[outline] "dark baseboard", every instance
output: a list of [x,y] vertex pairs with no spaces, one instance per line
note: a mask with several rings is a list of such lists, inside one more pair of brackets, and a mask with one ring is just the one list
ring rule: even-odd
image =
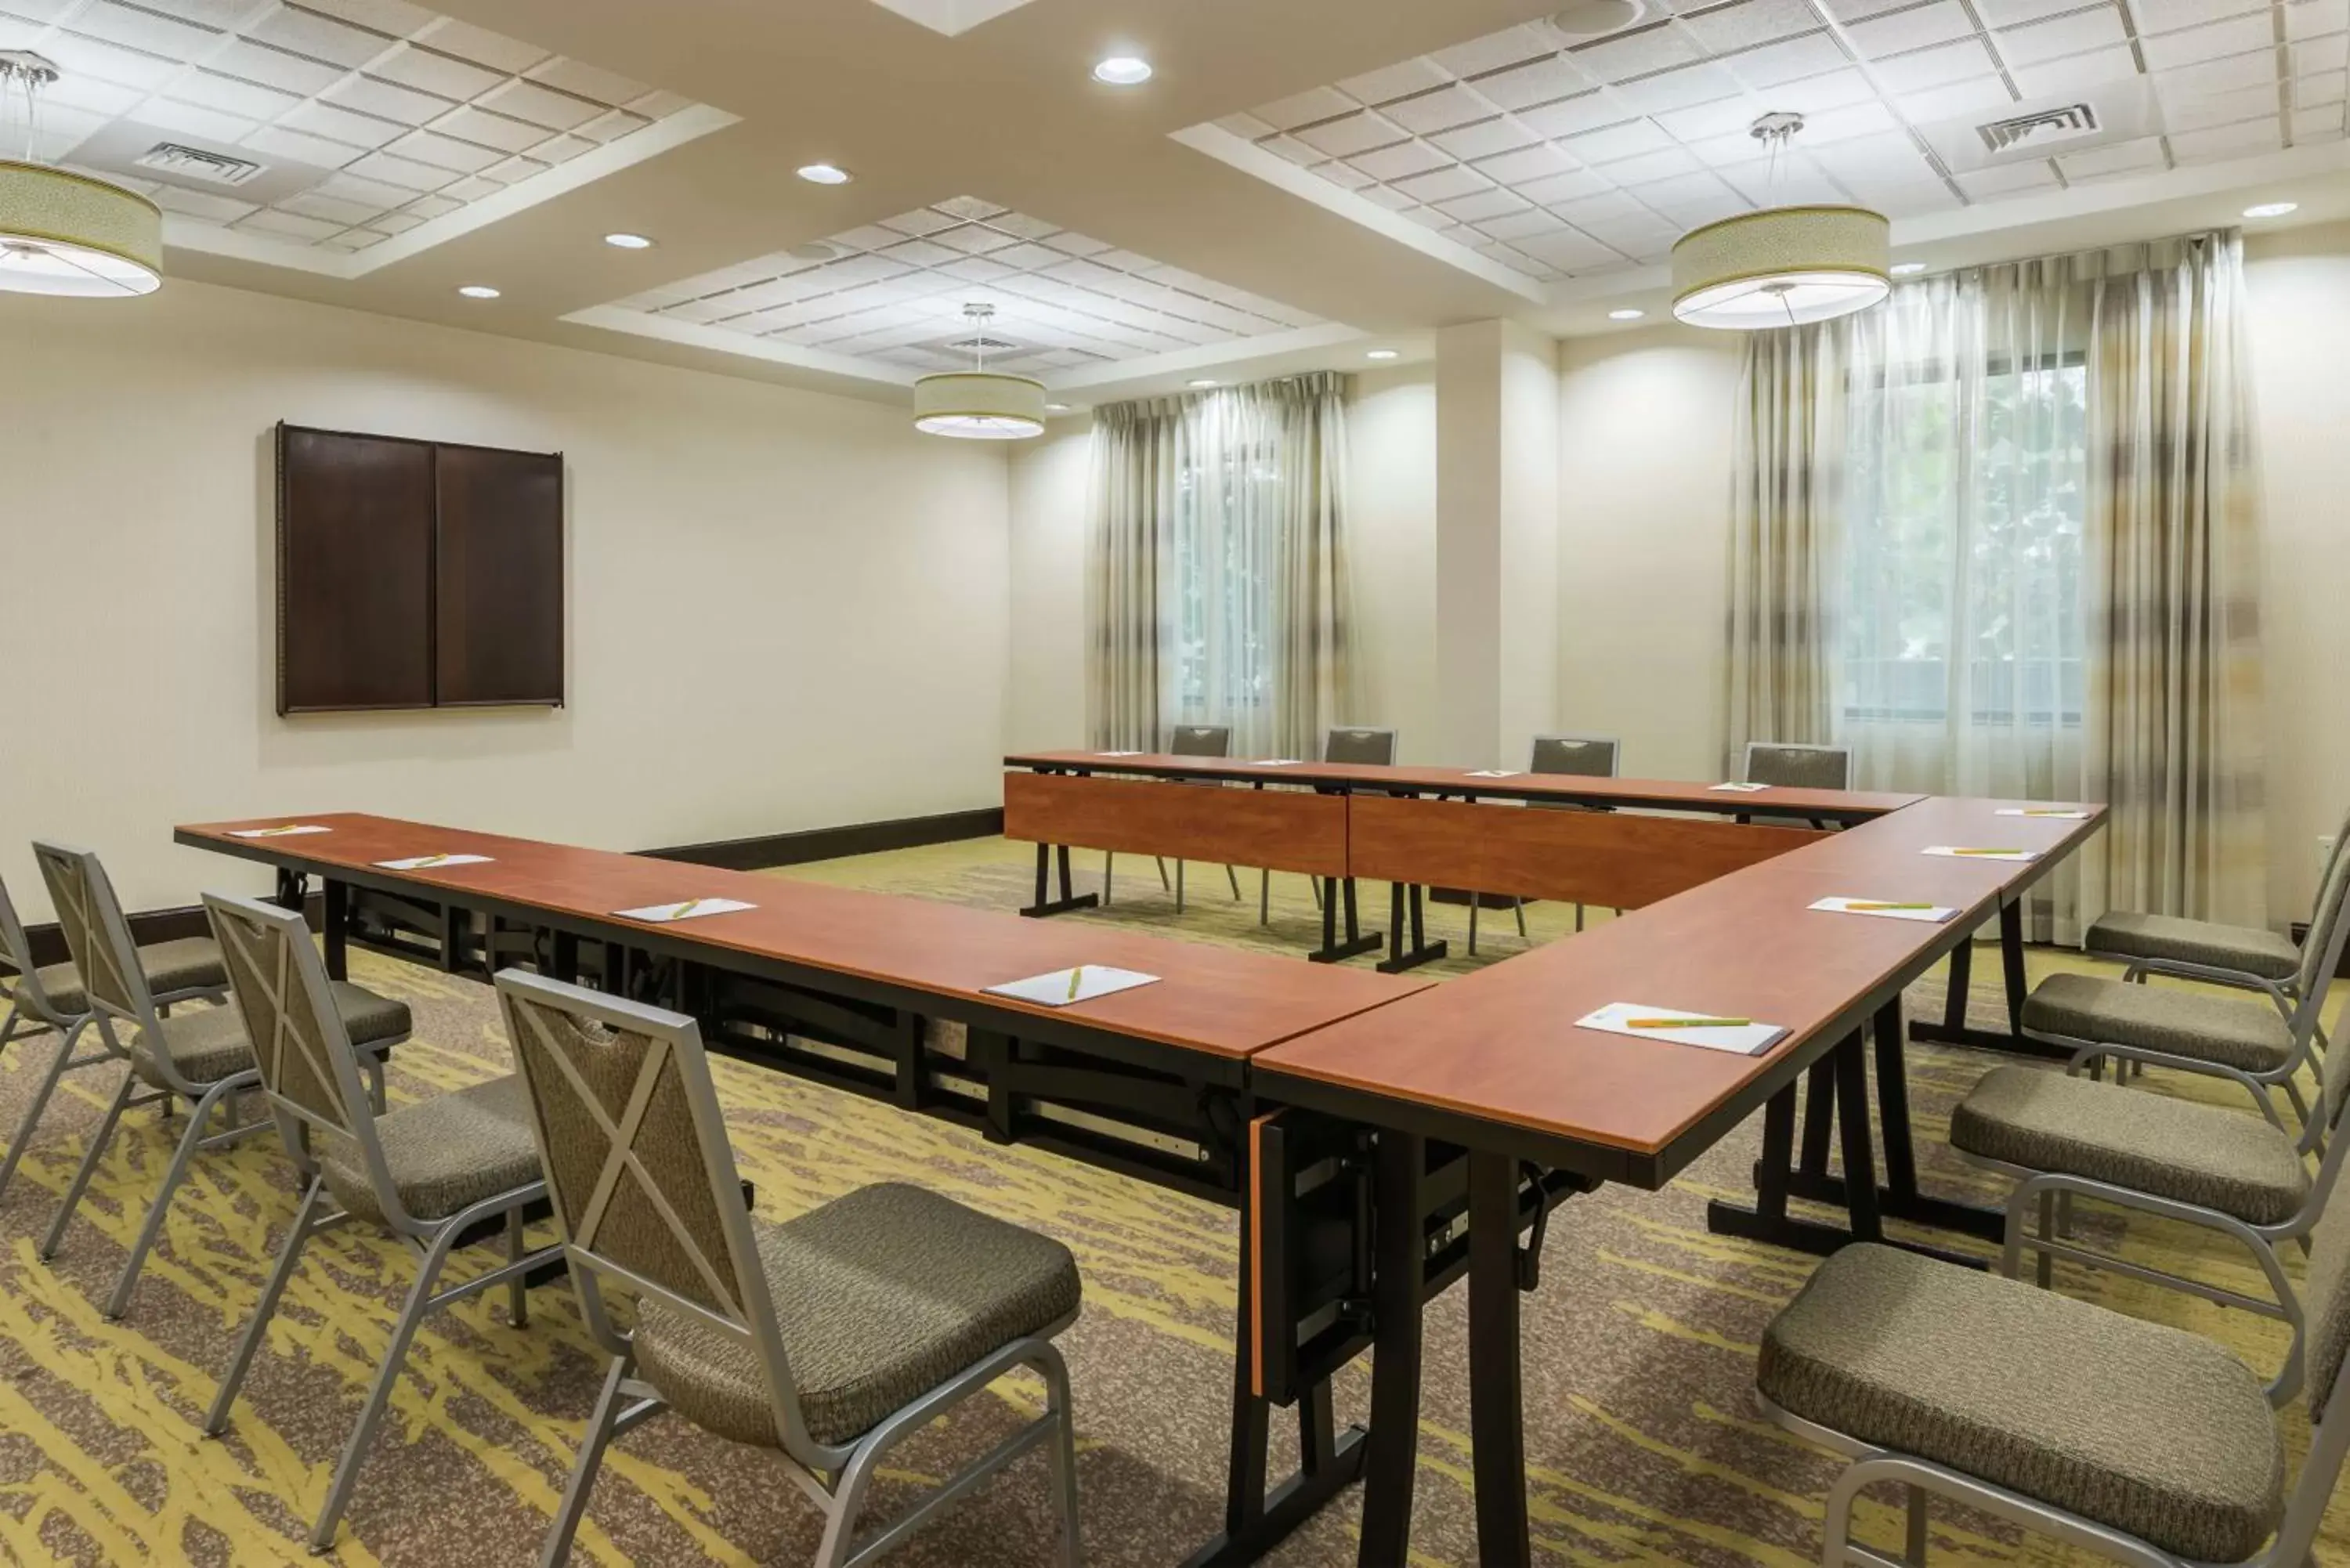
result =
[[[2307,922],[2294,921],[2289,928],[2292,938],[2298,944],[2305,944],[2308,939],[2309,929]],[[2334,972],[2336,978],[2350,978],[2350,945],[2346,945]]]
[[651,849],[639,852],[654,857],[739,870],[755,870],[972,838],[996,836],[1003,830],[1003,808],[988,808],[802,831],[699,845]]

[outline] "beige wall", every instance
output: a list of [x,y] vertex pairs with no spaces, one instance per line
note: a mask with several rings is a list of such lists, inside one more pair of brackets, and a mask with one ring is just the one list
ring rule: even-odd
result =
[[[612,847],[641,847],[991,805],[997,797],[1007,670],[1007,467],[1001,452],[916,436],[899,410],[175,281],[150,300],[94,304],[0,296],[0,429],[7,486],[0,528],[10,592],[5,623],[16,713],[0,776],[0,870],[28,919],[47,918],[25,838],[44,834],[99,848],[131,909],[187,904],[203,886],[255,887],[255,874],[168,843],[172,822],[296,811],[369,809]],[[279,719],[273,713],[270,427],[278,421],[565,452],[568,470],[570,704],[567,709]]]
[[1043,439],[1016,445],[1011,454],[1010,604],[1007,746],[1014,749],[1061,749],[1087,745],[1085,576],[1087,545],[1087,507],[1090,470],[1090,421],[1080,417],[1055,421]]

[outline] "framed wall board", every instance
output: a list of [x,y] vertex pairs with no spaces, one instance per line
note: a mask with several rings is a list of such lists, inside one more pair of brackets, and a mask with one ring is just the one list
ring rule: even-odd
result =
[[563,465],[561,456],[279,425],[277,431],[277,710],[280,714],[502,704],[560,706],[565,700]]

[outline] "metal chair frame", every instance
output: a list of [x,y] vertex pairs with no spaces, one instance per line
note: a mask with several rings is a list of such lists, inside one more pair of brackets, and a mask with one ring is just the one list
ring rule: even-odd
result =
[[[525,1251],[525,1210],[546,1196],[543,1179],[478,1200],[441,1220],[423,1220],[407,1212],[374,1127],[375,1097],[361,1082],[359,1057],[334,1008],[322,961],[300,916],[255,901],[207,893],[203,899],[255,1050],[258,1078],[289,1156],[305,1181],[304,1196],[204,1420],[204,1436],[220,1437],[280,1300],[310,1240],[354,1218],[336,1205],[308,1140],[314,1131],[346,1139],[355,1147],[386,1230],[416,1259],[417,1272],[357,1421],[348,1438],[308,1540],[313,1552],[328,1551],[417,1331],[429,1314],[504,1283],[511,1324],[527,1326],[527,1274],[558,1261],[559,1247]],[[434,1290],[454,1249],[504,1235],[507,1261],[446,1290]],[[315,1107],[284,1092],[277,1068],[287,1050],[302,1054],[314,1081],[330,1093],[330,1104]],[[296,1006],[308,1012],[327,1058],[318,1062],[287,1025]]]
[[[624,1166],[637,1168],[645,1193],[660,1191],[638,1162],[633,1138],[665,1065],[675,1064],[733,1264],[730,1279],[694,1245],[674,1216],[663,1216],[718,1302],[734,1302],[741,1316],[729,1316],[645,1277],[596,1251],[596,1231],[604,1212],[598,1199],[587,1210],[588,1236],[575,1239],[561,1195],[554,1205],[576,1293],[593,1337],[612,1358],[542,1555],[543,1568],[565,1563],[608,1444],[666,1407],[659,1390],[634,1376],[633,1334],[615,1328],[602,1293],[606,1276],[635,1296],[659,1298],[669,1309],[691,1314],[751,1350],[762,1367],[787,1473],[825,1515],[817,1568],[845,1568],[872,1561],[1030,1448],[1047,1445],[1061,1507],[1060,1558],[1070,1568],[1080,1560],[1074,1435],[1066,1367],[1052,1339],[1074,1316],[1006,1345],[951,1376],[848,1443],[817,1442],[806,1428],[696,1023],[692,1019],[509,969],[494,978],[525,1081],[534,1071],[520,1042],[538,1024],[526,1007],[542,1007],[652,1042],[621,1115],[609,1117],[556,1045],[547,1053],[610,1142],[594,1190],[608,1195]],[[876,1470],[891,1448],[1021,1364],[1038,1371],[1048,1390],[1045,1412],[955,1474],[860,1546],[852,1534]],[[541,1093],[533,1084],[534,1127],[545,1155],[548,1142]]]

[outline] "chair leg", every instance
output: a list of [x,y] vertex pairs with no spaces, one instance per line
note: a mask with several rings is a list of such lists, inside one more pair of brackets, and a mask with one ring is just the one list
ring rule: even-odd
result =
[[1929,1537],[1928,1494],[1922,1487],[1911,1486],[1907,1489],[1907,1537],[1904,1561],[1908,1568],[1925,1568],[1929,1561]]
[[234,1402],[253,1359],[265,1336],[266,1327],[307,1245],[324,1191],[323,1177],[312,1178],[272,1271],[217,1391],[203,1428],[204,1435],[216,1438],[226,1429]]
[[1115,853],[1106,850],[1102,877],[1101,906],[1106,908],[1111,905]]
[[1310,878],[1315,909],[1319,909],[1322,903],[1322,892],[1319,876]]
[[1529,940],[1523,911],[1524,904],[1521,898],[1513,906],[1513,912],[1517,932],[1523,943]]
[[[2057,1220],[2054,1192],[2043,1191],[2039,1197],[2039,1230],[2043,1240],[2055,1240]],[[2054,1253],[2043,1247],[2036,1251],[2036,1282],[2041,1289],[2053,1289]]]
[[1176,912],[1182,913],[1185,906],[1184,863],[1180,857],[1175,864],[1173,892]]
[[1164,857],[1153,857],[1162,885],[1162,891],[1170,890],[1170,885]]
[[147,1257],[168,1219],[172,1200],[207,1133],[213,1112],[224,1098],[236,1093],[233,1077],[209,1086],[193,1106],[170,1164],[102,1312],[108,1321],[119,1321],[125,1314],[133,1290]]
[[1260,926],[1269,925],[1269,870],[1262,870],[1260,888]]
[[857,1518],[860,1513],[874,1468],[882,1450],[873,1448],[859,1449],[841,1472],[827,1512],[826,1522],[812,1568],[841,1568],[852,1555]]
[[541,1568],[561,1568],[567,1559],[621,1404],[623,1385],[632,1367],[632,1355],[614,1356],[568,1479],[560,1505],[540,1557]]
[[1575,906],[1575,929],[1579,934],[1585,930],[1586,918],[1586,907],[1579,903]]
[[[515,1327],[527,1327],[529,1319],[526,1274],[516,1273],[509,1282],[509,1323]],[[508,1211],[506,1229],[506,1253],[508,1263],[519,1263],[525,1256],[525,1229],[522,1209],[516,1208]]]
[[1467,951],[1471,957],[1478,953],[1478,929],[1481,896],[1473,890],[1468,894],[1469,919]]
[[332,1546],[359,1469],[370,1445],[413,1338],[432,1301],[433,1290],[456,1233],[454,1227],[445,1225],[427,1249],[366,1402],[342,1453],[328,1492],[309,1538],[313,1552],[324,1552]]
[[1228,863],[1225,867],[1233,900],[1238,901],[1243,898],[1235,868]]
[[1051,1470],[1061,1520],[1060,1555],[1062,1568],[1079,1568],[1082,1560],[1078,1485],[1076,1472],[1073,1406],[1066,1366],[1056,1356],[1044,1367],[1049,1405],[1057,1417],[1056,1432],[1050,1444]]
[[57,1210],[39,1251],[44,1261],[55,1258],[72,1217],[118,1127],[124,1110],[141,1083],[135,1073],[127,1069],[122,1082]]
[[[11,1142],[5,1161],[0,1161],[0,1196],[4,1196],[58,1082],[70,1064],[76,1046],[90,1018],[86,1013],[66,1033],[56,1056],[43,1075]],[[12,1011],[9,1029],[13,1029],[16,1021]],[[7,1032],[0,1031],[0,1040],[5,1040]]]

